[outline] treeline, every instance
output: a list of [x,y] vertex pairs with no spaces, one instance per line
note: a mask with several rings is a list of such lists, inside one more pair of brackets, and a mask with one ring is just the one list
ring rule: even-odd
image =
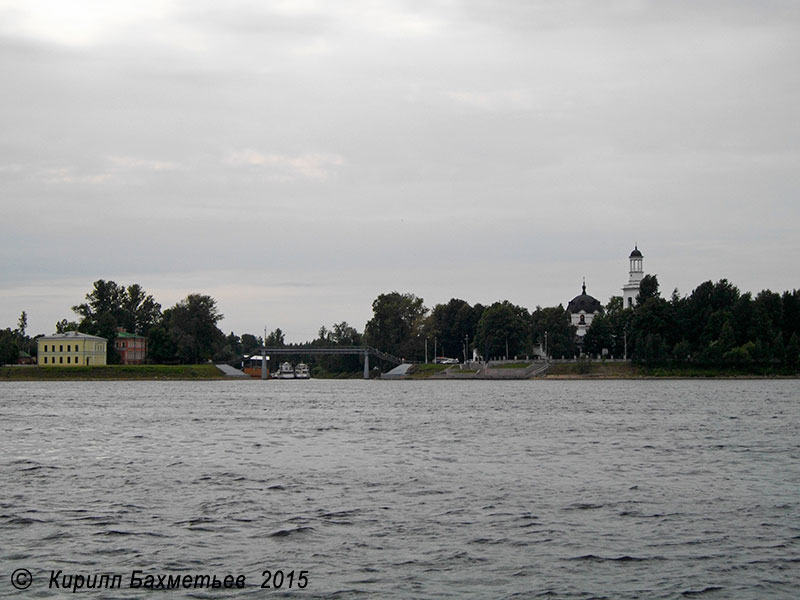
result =
[[435,355],[468,360],[473,357],[473,349],[484,358],[500,357],[531,356],[535,353],[535,347],[546,342],[550,356],[572,357],[576,353],[575,332],[568,313],[562,306],[543,308],[537,306],[534,312],[505,300],[486,306],[479,303],[472,305],[461,299],[454,298],[429,310],[424,305],[423,300],[410,293],[392,292],[378,296],[372,305],[373,316],[365,327],[365,339],[368,344],[407,360],[423,360],[427,346],[429,360]]
[[[224,344],[224,336],[216,325],[224,317],[218,310],[214,299],[206,295],[191,294],[170,308],[162,311],[160,304],[138,284],[119,285],[113,281],[97,280],[85,298],[85,302],[71,307],[77,318],[73,320],[62,319],[54,325],[57,333],[76,331],[107,338],[107,364],[118,364],[121,359],[114,346],[120,330],[144,336],[148,341],[148,363],[200,363],[212,359]],[[27,336],[27,314],[23,311],[17,329],[0,331],[0,363],[13,363],[22,352],[35,356],[37,348],[36,337]]]
[[224,317],[218,310],[215,300],[209,296],[200,294],[191,294],[173,306],[162,311],[161,305],[138,284],[119,285],[113,281],[98,280],[94,282],[92,290],[85,297],[85,302],[72,307],[73,312],[79,317],[76,321],[61,320],[55,325],[58,333],[73,330],[106,338],[108,352],[107,363],[118,364],[121,359],[114,346],[120,330],[146,337],[148,342],[148,362],[168,364],[173,363],[197,364],[212,359],[222,344],[224,337],[216,324]]
[[648,365],[685,365],[716,366],[779,365],[796,369],[800,361],[800,292],[796,290],[780,293],[764,290],[755,295],[741,292],[724,278],[716,283],[707,281],[695,288],[690,295],[683,297],[675,290],[669,300],[661,297],[656,276],[646,276],[642,282],[637,306],[632,309],[623,309],[621,297],[613,297],[601,315],[595,318],[585,337],[585,350],[591,354],[600,354],[605,347],[613,356],[622,356],[627,343],[627,353],[634,361]]
[[656,275],[646,275],[642,281],[636,306],[624,308],[622,297],[614,295],[595,317],[580,346],[569,315],[562,305],[544,308],[537,306],[533,312],[504,300],[487,306],[454,299],[427,310],[420,299],[410,294],[391,293],[379,296],[373,304],[373,317],[367,324],[365,332],[366,343],[403,357],[420,360],[424,351],[423,344],[435,339],[439,349],[436,353],[463,359],[475,350],[484,358],[531,356],[543,350],[550,358],[573,358],[583,353],[591,357],[627,358],[647,366],[774,367],[796,370],[800,364],[800,292],[796,290],[780,293],[764,290],[755,295],[744,293],[725,279],[703,282],[687,296],[681,296],[676,289],[669,299],[662,299]]
[[[593,321],[580,346],[568,312],[562,305],[531,310],[503,300],[490,305],[474,304],[455,298],[429,309],[417,295],[395,291],[379,295],[372,303],[372,316],[361,333],[346,322],[320,327],[317,338],[300,344],[288,344],[280,327],[263,338],[250,333],[225,335],[217,326],[223,317],[212,297],[195,293],[162,312],[161,305],[138,284],[122,286],[112,281],[96,280],[84,303],[71,307],[78,318],[74,321],[63,320],[55,325],[58,332],[75,330],[108,338],[108,363],[120,362],[113,345],[119,328],[148,338],[148,363],[236,362],[264,346],[298,348],[296,359],[309,363],[317,374],[358,372],[362,359],[358,355],[304,356],[303,348],[369,345],[411,362],[439,356],[469,360],[475,352],[485,359],[529,357],[545,352],[551,358],[573,358],[583,352],[591,356],[627,357],[645,365],[768,366],[796,369],[800,363],[800,291],[743,293],[726,280],[704,282],[685,297],[674,291],[669,299],[662,298],[656,276],[648,275],[642,280],[637,306],[626,309],[620,296],[613,296]],[[21,349],[35,355],[35,340],[26,335],[27,317],[23,311],[16,329],[0,330],[0,362],[13,362]]]
[[30,337],[26,334],[27,324],[27,313],[22,310],[16,329],[7,328],[0,331],[0,365],[11,364],[17,363],[19,359],[29,355],[29,349],[31,345]]
[[[78,331],[107,339],[107,364],[119,364],[120,356],[114,346],[120,330],[146,337],[148,343],[147,362],[157,364],[196,364],[210,361],[236,363],[264,346],[281,347],[287,346],[284,334],[279,327],[264,338],[250,333],[225,335],[217,325],[223,318],[213,297],[201,294],[192,294],[164,311],[159,303],[138,284],[120,285],[113,281],[97,280],[83,302],[72,307],[77,319],[72,320],[62,319],[55,324],[56,332]],[[36,357],[36,338],[27,334],[27,314],[23,311],[16,329],[0,330],[0,364],[16,363],[22,352]],[[358,346],[363,344],[363,336],[345,321],[329,328],[321,327],[318,338],[305,344],[295,344],[296,347],[341,345]],[[319,368],[333,372],[358,371],[360,358],[356,356],[319,357],[316,362]]]

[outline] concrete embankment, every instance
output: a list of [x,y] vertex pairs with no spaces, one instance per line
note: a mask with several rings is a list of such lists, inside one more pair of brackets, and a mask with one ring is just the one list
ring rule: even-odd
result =
[[381,379],[405,379],[408,377],[410,369],[415,366],[410,363],[405,363],[397,366],[392,369],[386,373],[381,374]]
[[248,374],[227,364],[218,364],[214,365],[227,377],[238,378],[251,378]]
[[548,370],[549,364],[543,361],[537,361],[532,363],[520,364],[514,364],[507,366],[489,364],[469,363],[452,367],[444,371],[432,375],[429,379],[473,379],[496,380],[523,380],[541,376]]

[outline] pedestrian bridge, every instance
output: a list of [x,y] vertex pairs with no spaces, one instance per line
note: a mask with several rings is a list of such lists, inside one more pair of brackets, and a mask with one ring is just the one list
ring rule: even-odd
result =
[[381,351],[376,348],[369,346],[345,346],[323,347],[302,347],[263,347],[253,352],[252,356],[282,356],[292,355],[297,356],[334,355],[363,355],[364,359],[364,378],[369,380],[369,359],[370,355],[395,364],[409,363],[414,361],[406,361],[393,355]]

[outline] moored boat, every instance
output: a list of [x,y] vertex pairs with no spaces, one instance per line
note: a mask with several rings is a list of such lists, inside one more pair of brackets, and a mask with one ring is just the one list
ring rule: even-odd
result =
[[295,371],[290,362],[283,362],[280,366],[278,371],[274,375],[275,378],[282,379],[295,379]]

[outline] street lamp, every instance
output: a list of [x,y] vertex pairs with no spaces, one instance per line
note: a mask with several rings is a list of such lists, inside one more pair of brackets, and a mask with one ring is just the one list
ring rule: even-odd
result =
[[548,332],[546,331],[544,332],[545,342],[544,350],[545,352],[545,360],[547,360],[549,356],[547,348],[548,344]]
[[628,361],[627,360],[627,327],[628,326],[624,327],[624,360]]

